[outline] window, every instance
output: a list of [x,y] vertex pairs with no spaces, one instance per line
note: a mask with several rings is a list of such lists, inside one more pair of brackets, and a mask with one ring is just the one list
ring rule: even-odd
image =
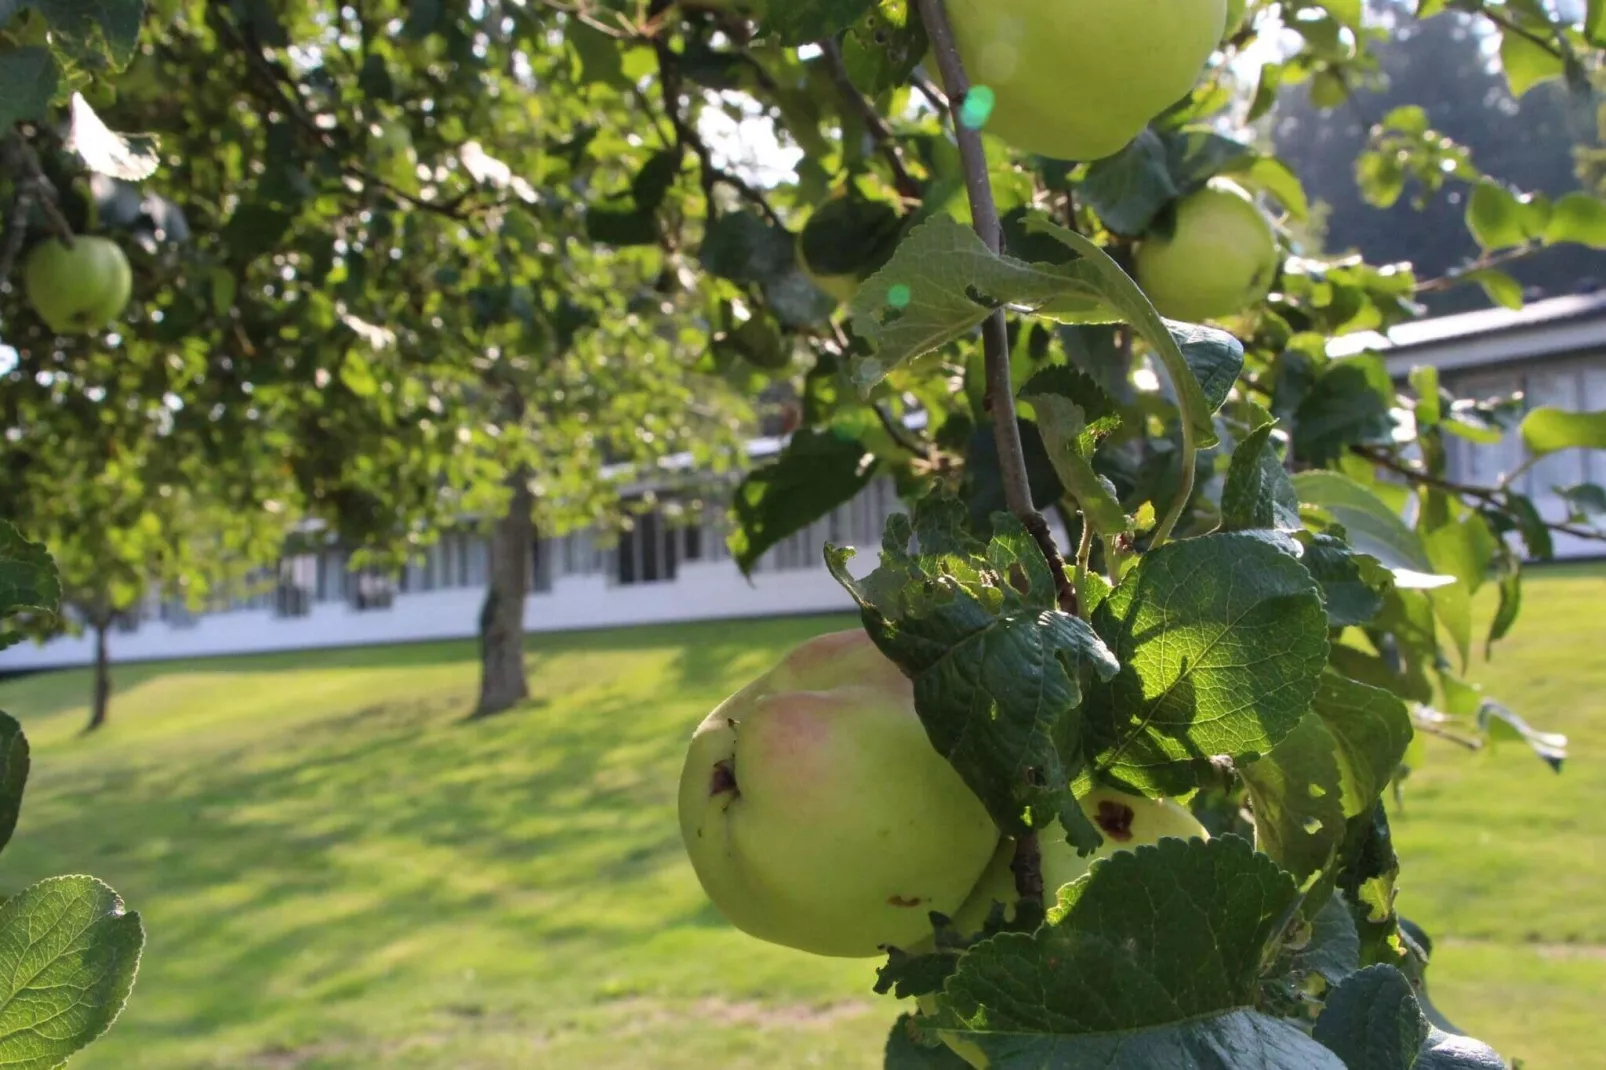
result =
[[617,554],[617,582],[623,585],[641,583],[670,582],[675,579],[680,549],[677,530],[668,526],[660,513],[653,511],[636,516],[632,528],[621,533]]

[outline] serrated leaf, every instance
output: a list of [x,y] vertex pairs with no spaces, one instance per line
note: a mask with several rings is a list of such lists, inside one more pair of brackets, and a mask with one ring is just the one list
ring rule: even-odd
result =
[[1336,744],[1341,782],[1341,801],[1345,817],[1354,817],[1370,810],[1396,773],[1414,733],[1408,710],[1400,699],[1390,692],[1332,672],[1323,673],[1311,709],[1322,720]]
[[1340,1056],[1347,1070],[1410,1070],[1431,1029],[1420,1008],[1409,979],[1391,965],[1373,965],[1352,974],[1328,995],[1323,1011],[1315,1023],[1312,1037]]
[[48,878],[23,890],[0,907],[0,1062],[13,1070],[52,1070],[107,1030],[119,1014],[132,987],[145,934],[138,914],[126,913],[122,902],[108,886],[90,876]]
[[1292,874],[1302,887],[1309,878],[1328,869],[1345,835],[1345,817],[1340,796],[1340,772],[1334,754],[1335,742],[1321,718],[1308,712],[1293,730],[1264,757],[1238,767],[1250,795],[1255,827],[1255,846]]
[[1144,128],[1122,151],[1091,164],[1078,190],[1111,232],[1134,236],[1145,233],[1156,216],[1179,192],[1170,172],[1166,145],[1152,129]]
[[1520,430],[1524,443],[1531,452],[1541,455],[1571,448],[1606,449],[1606,410],[1595,412],[1573,412],[1547,406],[1532,410],[1523,419]]
[[1292,532],[1302,529],[1298,498],[1272,437],[1275,425],[1268,423],[1252,431],[1234,448],[1221,499],[1222,527],[1229,531],[1264,529]]
[[1091,462],[1098,440],[1118,428],[1122,419],[1113,403],[1089,377],[1063,364],[1038,373],[1020,389],[1020,400],[1030,403],[1036,415],[1036,425],[1057,475],[1101,536],[1129,531],[1130,524],[1111,483],[1094,472]]
[[1241,185],[1269,195],[1281,204],[1293,220],[1303,222],[1309,217],[1309,199],[1296,173],[1278,158],[1265,156],[1254,156],[1226,170]]
[[1327,616],[1313,580],[1290,554],[1252,533],[1224,533],[1172,543],[1145,555],[1094,613],[1094,627],[1122,665],[1117,677],[1091,687],[1085,716],[1088,752],[1100,773],[1149,794],[1177,794],[1197,785],[1212,755],[1251,759],[1265,754],[1296,727],[1308,706],[1327,655]]
[[1499,184],[1486,180],[1475,185],[1469,198],[1465,215],[1467,228],[1483,249],[1500,249],[1522,244],[1526,240],[1521,209],[1516,196]]
[[1300,501],[1305,505],[1315,508],[1343,526],[1350,545],[1359,552],[1372,556],[1391,569],[1404,569],[1423,574],[1431,574],[1433,570],[1419,536],[1408,527],[1401,518],[1369,490],[1345,475],[1329,471],[1310,471],[1294,475],[1293,482]]
[[1563,196],[1554,204],[1543,237],[1547,244],[1570,242],[1583,244],[1593,249],[1606,249],[1606,203],[1599,198],[1583,192],[1572,192]]
[[1100,839],[1068,791],[1081,766],[1082,701],[1088,677],[1112,677],[1117,667],[1113,656],[1085,622],[1058,609],[1055,582],[1035,541],[1012,516],[994,517],[994,537],[985,545],[965,531],[965,507],[951,499],[927,498],[917,505],[913,518],[899,514],[889,519],[879,567],[861,581],[846,570],[851,552],[832,547],[827,554],[831,573],[858,602],[866,628],[881,650],[913,680],[916,708],[935,748],[951,762],[1007,834],[1044,828],[1058,816],[1072,842],[1091,847]]
[[805,428],[793,435],[778,458],[748,474],[737,489],[733,503],[736,525],[728,538],[729,548],[743,574],[748,574],[767,549],[855,497],[869,482],[877,470],[876,459],[856,440]]
[[6,845],[14,831],[19,815],[30,764],[29,746],[20,724],[7,714],[0,712],[0,849]]
[[43,544],[29,541],[9,522],[0,519],[0,649],[13,644],[20,636],[2,627],[8,618],[20,612],[56,614],[61,596],[61,585],[55,562]]
[[1270,942],[1279,935],[1299,897],[1291,878],[1242,840],[1229,836],[1207,841],[1169,839],[1097,862],[1088,877],[1065,887],[1050,922],[1032,934],[1002,934],[971,948],[945,986],[937,1023],[985,1051],[991,1065],[1002,1068],[1096,1066],[1110,1070],[1151,1070],[1156,1067],[1256,1066],[1272,1070],[1331,1070],[1342,1065],[1288,1022],[1255,1011],[1259,966]]
[[[1376,359],[1361,355],[1328,364],[1299,403],[1292,424],[1292,441],[1296,458],[1313,465],[1327,465],[1339,458],[1351,445],[1391,442],[1392,424],[1389,413],[1391,397],[1380,392],[1375,377]],[[1386,372],[1381,383],[1387,387]]]
[[66,143],[68,149],[77,153],[90,171],[127,181],[138,181],[148,177],[156,170],[160,160],[156,139],[150,135],[123,136],[110,130],[81,95],[74,93],[71,102],[71,124]]
[[835,35],[863,17],[875,5],[875,0],[764,0],[761,21],[763,29],[776,33],[783,45],[792,46],[801,45]]
[[1169,171],[1179,193],[1184,195],[1203,186],[1213,176],[1247,167],[1253,155],[1251,147],[1206,128],[1190,128],[1167,132],[1164,137]]
[[47,48],[30,46],[0,50],[0,134],[8,132],[17,122],[43,119],[57,88],[58,74],[55,62]]

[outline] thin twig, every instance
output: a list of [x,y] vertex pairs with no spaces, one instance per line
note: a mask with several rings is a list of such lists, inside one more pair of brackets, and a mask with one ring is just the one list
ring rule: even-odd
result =
[[835,38],[829,38],[821,43],[822,52],[834,83],[846,102],[857,114],[886,158],[893,173],[895,187],[901,196],[910,201],[920,202],[923,193],[921,185],[907,170],[901,150],[890,127],[874,105],[854,84],[848,71],[840,44]]
[[909,430],[892,417],[883,404],[875,403],[872,408],[884,428],[897,444],[924,460],[931,460],[931,449],[927,444],[910,434]]
[[1171,505],[1157,527],[1149,545],[1150,550],[1157,549],[1167,541],[1173,532],[1192,495],[1197,475],[1197,449],[1192,422],[1184,415],[1181,424],[1183,438],[1181,484]]
[[[1504,485],[1496,488],[1479,487],[1444,479],[1396,460],[1381,450],[1359,446],[1351,446],[1352,452],[1416,484],[1426,486],[1497,508],[1504,508],[1507,502],[1501,501],[1511,493]],[[1606,532],[1570,524],[1547,521],[1540,517],[1540,521],[1548,530],[1592,541],[1606,542]]]
[[7,255],[0,257],[0,281],[8,278],[23,241],[29,210],[36,205],[45,218],[47,224],[66,247],[72,248],[75,232],[60,210],[56,187],[45,174],[36,152],[19,132],[5,140],[0,162],[19,176],[15,184],[16,196],[12,216],[8,224],[5,242]]
[[1095,535],[1093,526],[1084,512],[1082,520],[1082,531],[1076,558],[1076,572],[1075,579],[1079,592],[1085,583],[1088,574],[1091,557],[1091,551]]
[[[988,406],[992,415],[1005,497],[1010,510],[1032,533],[1054,573],[1059,605],[1067,612],[1078,613],[1077,595],[1045,519],[1033,506],[1011,382],[1007,327],[1001,307],[983,324]],[[969,82],[949,24],[943,0],[918,0],[919,10],[945,84],[955,104],[952,113],[975,229],[985,244],[996,253],[1002,250],[1001,229],[980,134],[961,121],[957,106],[969,92]],[[1018,839],[1012,867],[1017,894],[1040,905],[1044,894],[1040,847],[1034,832]]]
[[1509,263],[1527,258],[1547,247],[1540,241],[1536,240],[1525,244],[1502,250],[1486,253],[1467,263],[1448,270],[1444,275],[1417,283],[1413,292],[1419,294],[1442,292],[1468,281],[1468,276],[1476,272],[1498,268]]

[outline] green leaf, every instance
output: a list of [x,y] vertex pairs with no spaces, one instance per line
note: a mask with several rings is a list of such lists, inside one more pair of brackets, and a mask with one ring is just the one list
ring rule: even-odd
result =
[[593,242],[614,247],[645,246],[656,246],[661,239],[654,211],[636,208],[602,207],[591,206],[586,209],[584,220],[586,237]]
[[[61,596],[61,583],[54,560],[42,544],[29,541],[9,522],[0,519],[0,625],[19,612],[55,615],[58,609]],[[12,645],[21,638],[16,632],[0,627],[0,650]]]
[[1409,711],[1398,697],[1388,691],[1359,682],[1333,672],[1323,673],[1311,709],[1322,720],[1336,744],[1342,792],[1340,801],[1346,818],[1368,812],[1396,774],[1413,734]]
[[1563,196],[1553,205],[1549,221],[1543,236],[1547,244],[1570,242],[1580,243],[1597,250],[1606,249],[1606,202],[1587,193],[1573,192]]
[[1320,975],[1331,986],[1336,985],[1345,977],[1360,968],[1360,942],[1354,919],[1342,895],[1333,892],[1310,922],[1310,933],[1306,944],[1293,957],[1291,967],[1295,973]]
[[7,714],[0,712],[0,848],[5,847],[13,833],[20,813],[21,803],[30,765],[29,747],[20,725]]
[[876,0],[763,0],[761,21],[764,29],[774,32],[785,46],[797,46],[836,35],[863,17],[874,7]]
[[1418,535],[1405,525],[1402,519],[1370,491],[1345,475],[1329,471],[1310,471],[1294,475],[1293,482],[1301,502],[1318,510],[1343,526],[1352,548],[1377,559],[1391,569],[1403,569],[1422,574],[1432,573],[1432,565]]
[[1281,1070],[1336,1070],[1341,1064],[1289,1022],[1256,1011],[1260,962],[1291,916],[1299,896],[1290,877],[1236,836],[1205,841],[1169,839],[1095,863],[1089,876],[1065,887],[1050,922],[1031,934],[1005,933],[980,943],[964,955],[940,998],[937,1024],[976,1044],[994,1067],[1100,1067],[1106,1070],[1151,1070],[1158,1067],[1216,1067],[1231,1052],[1231,1065]]
[[1353,552],[1344,541],[1328,534],[1301,531],[1293,534],[1303,549],[1299,559],[1319,585],[1330,623],[1334,627],[1358,626],[1370,623],[1383,608],[1383,594],[1393,585],[1393,575],[1374,558]]
[[[1291,437],[1296,458],[1316,466],[1327,465],[1338,459],[1352,445],[1391,442],[1392,422],[1389,412],[1392,396],[1379,391],[1374,358],[1362,356],[1333,362],[1324,367],[1310,390],[1301,400],[1294,414]],[[1387,385],[1386,372],[1381,385]]]
[[1411,1070],[1508,1070],[1508,1065],[1495,1050],[1483,1042],[1434,1027],[1422,1047]]
[[1408,380],[1417,397],[1414,412],[1418,429],[1433,428],[1440,423],[1442,412],[1438,368],[1432,365],[1417,365],[1412,367],[1408,375]]
[[1335,742],[1320,717],[1307,712],[1295,728],[1264,757],[1238,767],[1249,793],[1254,816],[1256,848],[1269,856],[1305,886],[1305,882],[1329,868],[1345,835],[1345,816],[1340,799],[1340,772],[1334,754]]
[[1606,516],[1606,487],[1596,483],[1581,483],[1563,487],[1554,488],[1557,495],[1569,504],[1569,521],[1576,523],[1593,523],[1595,518]]
[[1247,760],[1265,754],[1296,727],[1309,704],[1327,656],[1327,616],[1309,573],[1281,547],[1253,533],[1223,533],[1169,544],[1143,557],[1094,613],[1094,626],[1121,664],[1120,674],[1091,688],[1085,716],[1087,745],[1099,772],[1147,794],[1177,794],[1197,785],[1215,755]]
[[1508,273],[1494,268],[1484,268],[1464,274],[1463,280],[1477,283],[1494,303],[1508,309],[1520,311],[1524,306],[1523,286]]
[[1352,974],[1328,995],[1323,1011],[1316,1022],[1312,1037],[1339,1055],[1347,1070],[1410,1070],[1431,1029],[1420,1008],[1409,979],[1391,965],[1373,965]]
[[1145,127],[1122,151],[1091,164],[1080,188],[1082,196],[1109,229],[1115,233],[1135,236],[1145,233],[1156,216],[1179,192],[1170,172],[1166,144],[1151,130]]
[[1565,63],[1557,52],[1546,48],[1511,30],[1507,30],[1501,34],[1500,55],[1501,63],[1513,96],[1519,98],[1536,85],[1549,79],[1561,77],[1565,72]]
[[1164,136],[1169,171],[1179,194],[1184,195],[1203,186],[1215,175],[1247,169],[1254,157],[1253,150],[1248,146],[1202,126],[1167,132]]
[[802,327],[826,322],[837,304],[833,298],[819,290],[797,263],[795,238],[789,232],[750,210],[723,214],[709,224],[699,255],[704,268],[713,275],[740,283],[759,285],[771,310],[785,326]]
[[843,38],[843,55],[850,79],[863,93],[873,98],[907,83],[911,75],[930,47],[925,29],[913,0],[878,0],[865,15],[850,26]]
[[846,570],[851,551],[831,548],[826,556],[833,575],[857,601],[867,630],[880,648],[914,681],[916,709],[935,748],[949,760],[1007,834],[1043,828],[1058,816],[1073,844],[1094,847],[1100,838],[1077,806],[1068,786],[1081,770],[1082,701],[1089,676],[1107,679],[1117,670],[1115,659],[1086,622],[1058,609],[1056,584],[1039,547],[1018,521],[1004,513],[994,518],[995,535],[986,546],[965,531],[965,507],[949,498],[927,498],[917,504],[913,518],[900,514],[889,518],[879,566],[861,581]]
[[1240,184],[1269,195],[1279,201],[1295,221],[1303,221],[1309,218],[1309,201],[1303,186],[1295,172],[1279,159],[1267,156],[1253,156],[1226,170]]
[[234,262],[243,265],[276,248],[288,232],[294,219],[291,213],[264,204],[246,203],[237,209],[218,235],[220,242]]
[[1520,432],[1525,444],[1531,452],[1541,455],[1571,448],[1606,449],[1606,410],[1594,412],[1573,412],[1546,406],[1529,411],[1520,425]]
[[1036,374],[1020,391],[1020,399],[1033,407],[1037,428],[1058,477],[1101,536],[1130,531],[1130,523],[1111,483],[1094,472],[1091,462],[1098,440],[1120,426],[1120,415],[1114,405],[1089,377],[1069,366],[1057,365]]
[[44,119],[57,88],[58,74],[54,60],[47,48],[30,46],[0,50],[0,136],[9,131],[19,121]]
[[14,1070],[52,1070],[108,1029],[121,1011],[133,984],[145,934],[138,914],[125,913],[123,903],[108,886],[88,876],[70,876],[45,879],[10,898],[0,910],[0,1063]]
[[1485,646],[1485,659],[1491,658],[1493,645],[1507,635],[1520,614],[1522,599],[1522,581],[1520,569],[1512,569],[1501,576],[1499,583],[1499,599],[1496,613],[1490,624]]
[[739,568],[748,575],[766,550],[853,498],[867,485],[877,469],[876,461],[857,440],[805,428],[794,434],[778,458],[746,475],[736,492],[733,504],[736,524],[727,541]]
[[1523,244],[1527,239],[1523,224],[1523,213],[1516,196],[1499,184],[1485,180],[1475,185],[1469,198],[1465,216],[1467,227],[1480,246],[1486,249],[1502,249]]
[[1242,345],[1231,334],[1211,328],[1162,320],[1140,288],[1100,246],[1038,214],[1026,220],[1026,231],[1050,236],[1084,258],[1079,263],[1086,266],[1089,282],[1106,304],[1113,308],[1148,342],[1165,366],[1185,419],[1193,426],[1196,444],[1203,449],[1219,442],[1212,416],[1223,402],[1244,363]]
[[1298,498],[1272,438],[1274,424],[1267,423],[1253,431],[1240,442],[1233,452],[1222,494],[1221,507],[1223,529],[1230,531],[1265,529],[1293,532],[1302,529]]
[[1541,731],[1531,726],[1524,718],[1499,703],[1486,699],[1480,703],[1477,718],[1478,727],[1493,744],[1503,739],[1522,742],[1555,771],[1560,772],[1567,755],[1568,739],[1565,735]]
[[53,44],[80,60],[107,64],[119,71],[133,56],[143,14],[143,0],[29,0],[29,5],[51,25]]

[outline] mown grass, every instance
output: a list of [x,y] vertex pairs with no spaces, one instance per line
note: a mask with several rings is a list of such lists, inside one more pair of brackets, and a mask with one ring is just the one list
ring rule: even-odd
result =
[[[894,1006],[869,995],[874,962],[818,959],[757,943],[727,928],[703,899],[679,848],[672,797],[686,735],[712,704],[804,636],[854,623],[845,616],[640,629],[531,639],[532,704],[496,719],[467,721],[475,675],[471,644],[437,644],[120,668],[111,726],[84,738],[86,674],[70,671],[0,683],[0,705],[23,719],[35,748],[35,770],[17,836],[0,861],[0,892],[53,872],[92,872],[111,882],[145,918],[152,937],[132,1005],[111,1034],[73,1063],[77,1070],[612,1067],[687,1068],[875,1067]],[[1412,780],[1395,832],[1408,869],[1401,905],[1440,941],[1431,980],[1443,1011],[1536,1067],[1571,1067],[1606,1043],[1606,897],[1606,708],[1598,696],[1606,685],[1606,574],[1597,568],[1536,573],[1520,633],[1473,675],[1540,724],[1572,734],[1575,758],[1560,778],[1514,746],[1474,757],[1436,745]]]

